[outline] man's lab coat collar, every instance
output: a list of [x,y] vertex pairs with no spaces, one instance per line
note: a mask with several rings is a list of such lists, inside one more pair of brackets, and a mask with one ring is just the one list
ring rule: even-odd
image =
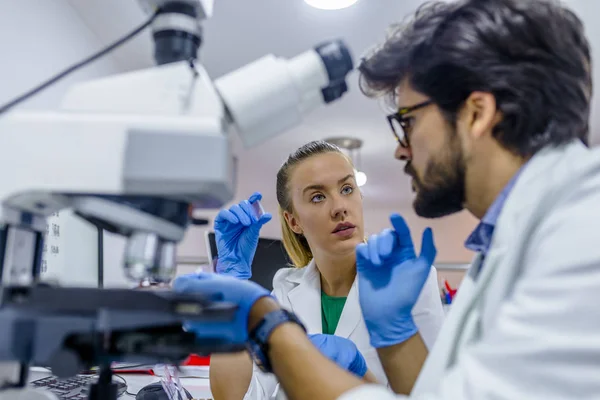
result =
[[[544,186],[546,181],[552,178],[547,175],[552,173],[553,168],[564,155],[570,150],[585,147],[578,139],[567,144],[557,147],[548,146],[539,151],[530,159],[512,188],[511,193],[506,199],[503,209],[499,216],[488,254],[485,260],[485,267],[477,278],[484,281],[492,277],[499,264],[494,261],[498,259],[503,259],[510,248],[510,243],[514,236],[513,228],[524,211],[534,208],[529,203],[539,201],[533,192],[540,190],[540,185]],[[474,276],[476,269],[471,268],[469,275]],[[478,283],[477,287],[486,287],[484,283]],[[480,258],[476,257],[479,263],[484,261]]]
[[[298,285],[289,291],[288,296],[292,309],[306,326],[309,333],[322,333],[322,322],[320,274],[314,261],[313,259],[307,266],[302,269],[304,273],[291,274],[285,280]],[[359,306],[357,278],[356,277],[349,293],[337,327],[335,333],[336,336],[347,338],[351,335],[358,325],[362,317],[362,314]]]

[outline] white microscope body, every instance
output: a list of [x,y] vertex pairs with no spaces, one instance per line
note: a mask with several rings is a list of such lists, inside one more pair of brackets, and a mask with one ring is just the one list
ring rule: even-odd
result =
[[[0,188],[0,361],[16,361],[26,365],[57,365],[56,353],[62,356],[63,338],[75,331],[98,329],[96,310],[116,310],[109,329],[136,329],[130,304],[115,305],[97,289],[64,290],[64,296],[78,296],[72,309],[69,302],[50,304],[61,289],[37,289],[46,219],[54,212],[67,208],[96,225],[128,238],[125,259],[126,274],[136,282],[145,280],[170,281],[175,270],[175,244],[183,238],[193,208],[218,208],[233,198],[235,188],[236,168],[230,145],[230,131],[236,130],[246,146],[254,146],[300,123],[306,112],[340,97],[347,89],[345,78],[353,68],[351,56],[341,41],[328,42],[289,60],[268,55],[213,82],[196,59],[202,36],[201,21],[212,14],[213,0],[139,0],[148,13],[160,9],[152,25],[157,67],[78,84],[67,93],[61,110],[53,112],[13,112],[0,118],[0,171],[4,171]],[[172,311],[167,306],[161,315],[140,317],[140,327],[181,322],[192,317]],[[25,349],[35,341],[34,352],[22,351],[14,342],[24,321],[47,331],[52,327],[52,335],[35,335],[19,342]],[[6,391],[0,391],[0,398],[15,398]],[[168,295],[169,304],[182,300]],[[34,308],[22,309],[24,303]],[[77,348],[68,350],[80,355]],[[81,359],[84,364],[95,360]]]
[[[304,114],[321,105],[339,98],[346,90],[345,77],[352,68],[352,61],[347,49],[340,41],[329,42],[289,60],[266,56],[213,82],[200,64],[195,62],[197,47],[191,38],[200,38],[199,19],[211,13],[212,1],[151,1],[145,0],[145,5],[180,7],[184,4],[197,11],[194,15],[172,12],[161,13],[155,22],[156,58],[165,63],[156,67],[76,85],[67,93],[61,112],[15,112],[0,119],[0,147],[4,152],[0,166],[6,173],[0,188],[3,222],[12,226],[7,233],[8,239],[35,245],[37,233],[45,227],[45,217],[60,209],[71,208],[78,214],[110,231],[122,234],[129,238],[125,261],[128,275],[136,280],[150,277],[160,280],[169,280],[175,267],[174,244],[183,238],[190,208],[219,208],[233,197],[236,177],[234,159],[231,153],[229,132],[234,125],[245,146],[254,146],[300,123]],[[11,252],[0,270],[3,283],[31,284],[34,251]],[[181,32],[189,33],[189,54],[171,54],[166,50],[186,48],[181,42]],[[30,226],[22,226],[23,215],[31,219]],[[163,32],[180,34],[164,37]]]

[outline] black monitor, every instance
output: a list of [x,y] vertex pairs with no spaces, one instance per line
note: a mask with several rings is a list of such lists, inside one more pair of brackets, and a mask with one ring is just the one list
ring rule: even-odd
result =
[[[259,238],[258,246],[252,264],[252,276],[250,280],[259,284],[270,291],[273,289],[273,278],[275,274],[280,268],[284,268],[293,266],[285,250],[281,240],[264,238]],[[208,256],[214,271],[218,255],[215,236],[214,232],[207,232],[206,236]]]

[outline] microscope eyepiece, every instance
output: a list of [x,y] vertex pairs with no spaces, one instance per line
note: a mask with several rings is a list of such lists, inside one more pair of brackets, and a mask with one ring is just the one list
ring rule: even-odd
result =
[[349,50],[345,44],[340,40],[334,40],[322,44],[315,47],[315,50],[322,60],[327,71],[330,82],[333,83],[345,80],[346,76],[353,68],[353,61]]
[[187,15],[194,18],[197,18],[197,12],[195,6],[187,2],[177,1],[172,1],[164,4],[161,8],[161,14],[168,13],[177,13]]
[[162,65],[174,62],[183,61],[195,60],[202,41],[202,30],[198,18],[198,11],[192,4],[181,1],[166,2],[162,7],[159,14],[153,24],[153,37],[155,45],[154,57],[157,64]]
[[322,44],[315,47],[315,50],[321,59],[326,69],[329,80],[329,85],[322,89],[323,101],[327,103],[333,102],[342,96],[348,89],[347,85],[345,81],[347,75],[353,68],[353,64],[352,57],[346,45],[340,40],[334,40]]

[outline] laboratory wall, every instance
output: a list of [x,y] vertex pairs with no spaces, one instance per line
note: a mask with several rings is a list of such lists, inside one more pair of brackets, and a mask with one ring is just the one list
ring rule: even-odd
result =
[[[45,79],[98,50],[103,45],[83,22],[77,13],[66,0],[9,0],[0,2],[0,24],[2,31],[0,38],[0,45],[3,55],[0,65],[0,101],[3,103],[29,89]],[[59,107],[62,96],[69,86],[76,82],[119,72],[118,64],[109,56],[102,58],[64,79],[23,104],[23,108],[45,109]]]
[[[0,65],[0,103],[3,104],[47,79],[58,72],[79,61],[103,47],[103,45],[84,23],[76,12],[66,0],[0,0],[0,45],[3,55]],[[97,256],[96,239],[96,229],[86,223],[74,218],[69,211],[62,212],[50,219],[47,231],[47,242],[43,266],[45,277],[75,284],[94,285],[97,281],[95,272]],[[21,105],[20,109],[57,109],[66,90],[74,83],[119,72],[119,67],[114,59],[109,55],[70,75]],[[31,164],[31,168],[44,168],[43,165]]]
[[[416,217],[412,208],[400,207],[396,209],[389,209],[370,207],[365,203],[364,216],[366,235],[377,233],[390,226],[389,217],[392,213],[399,213],[405,217],[410,228],[415,246],[419,249],[423,230],[427,227],[433,228],[435,241],[438,252],[437,261],[442,263],[455,264],[462,264],[467,263],[471,260],[473,253],[464,248],[464,242],[475,226],[477,221],[466,212],[443,218],[431,220]],[[203,227],[194,227],[189,229],[179,248],[179,254],[182,259],[189,260],[201,260],[207,256],[204,238],[205,232],[213,230],[213,222],[216,215],[216,212],[202,212],[198,214],[210,220],[209,226]],[[265,237],[276,238],[281,238],[279,221],[276,215],[273,220],[264,226],[260,234]],[[263,205],[267,211],[276,214],[277,208],[272,202],[266,200]]]
[[[459,287],[469,264],[474,254],[464,247],[464,242],[475,226],[477,222],[471,215],[465,212],[445,218],[430,220],[417,217],[412,208],[402,207],[395,209],[384,209],[365,205],[364,216],[366,234],[376,233],[389,226],[389,216],[396,211],[405,217],[411,229],[413,240],[418,252],[420,248],[422,231],[427,227],[432,227],[434,234],[434,239],[438,253],[435,264],[438,272],[438,280],[440,289],[445,287],[446,281],[453,288]],[[185,237],[178,247],[179,274],[190,273],[201,268],[208,262],[205,241],[205,233],[213,230],[213,222],[217,211],[202,211],[197,214],[210,220],[209,225],[202,227],[193,227],[187,230]],[[263,227],[261,233],[262,237],[281,238],[279,221],[276,216],[272,221]],[[266,210],[272,213],[276,213],[277,207],[266,199],[263,203]]]

